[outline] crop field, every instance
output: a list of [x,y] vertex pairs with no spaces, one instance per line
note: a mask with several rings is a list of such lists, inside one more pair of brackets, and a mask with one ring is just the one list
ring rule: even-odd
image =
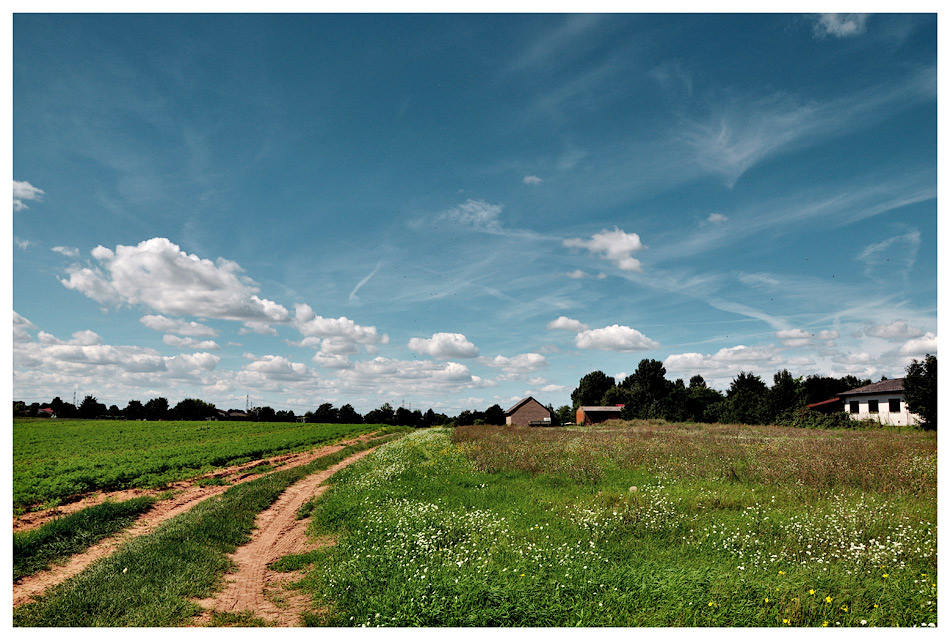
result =
[[216,468],[329,443],[376,430],[378,425],[323,424],[184,421],[152,422],[96,420],[13,420],[13,504],[15,511],[21,512],[37,505],[61,502],[90,491],[157,487],[173,481],[206,473]]
[[[170,520],[13,612],[15,626],[192,626],[204,614],[198,601],[220,591],[233,564],[228,555],[251,538],[256,517],[289,486],[357,451],[379,446],[374,453],[335,473],[330,489],[296,510],[297,519],[309,518],[308,536],[331,542],[272,562],[270,571],[287,573],[287,588],[308,603],[293,619],[306,626],[393,626],[891,627],[929,627],[937,624],[937,434],[906,429],[811,430],[780,427],[678,424],[638,421],[589,427],[539,428],[473,426],[383,435],[297,467],[266,472]],[[82,545],[96,522],[114,531],[153,503],[146,501],[99,505],[110,513],[79,512],[14,540],[15,570],[25,575]],[[247,442],[229,455],[234,462],[286,425],[235,423],[153,423],[147,427],[179,433],[178,441],[208,447]],[[282,437],[338,438],[378,427],[294,424]],[[263,626],[273,623],[248,610],[209,613],[211,626]],[[217,427],[232,429],[229,436],[196,435]],[[100,454],[121,449],[103,437]],[[35,436],[40,423],[15,425]],[[99,428],[126,431],[127,423],[109,423]],[[178,470],[212,464],[196,454],[199,461]],[[85,440],[87,458],[100,451]],[[68,425],[94,430],[98,423]]]
[[313,596],[313,607],[303,620],[313,626],[685,626],[865,627],[934,626],[937,621],[936,435],[932,433],[890,430],[817,431],[776,427],[656,424],[641,422],[572,429],[536,429],[480,426],[415,432],[342,471],[312,510],[311,535],[338,537],[337,545],[281,561],[289,569],[307,568],[295,587]]

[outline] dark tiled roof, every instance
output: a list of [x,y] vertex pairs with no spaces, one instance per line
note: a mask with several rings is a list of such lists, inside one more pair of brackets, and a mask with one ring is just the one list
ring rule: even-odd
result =
[[838,397],[853,395],[857,395],[881,393],[894,393],[903,391],[903,378],[885,380],[840,393]]

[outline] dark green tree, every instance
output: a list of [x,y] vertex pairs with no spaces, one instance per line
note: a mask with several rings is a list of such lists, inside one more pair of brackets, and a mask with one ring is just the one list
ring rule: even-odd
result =
[[313,422],[318,423],[324,423],[333,424],[339,422],[339,410],[333,407],[332,403],[323,403],[317,408],[313,414]]
[[747,424],[765,424],[768,420],[768,401],[767,397],[768,389],[760,377],[752,373],[740,372],[733,381],[727,394],[724,410],[720,417],[720,421]]
[[337,417],[340,423],[345,424],[361,424],[363,421],[363,416],[358,413],[350,404],[346,404],[339,408]]
[[796,409],[804,405],[804,392],[801,378],[794,378],[786,368],[774,374],[773,384],[768,394],[768,413],[767,418],[769,422],[774,422],[780,418],[787,417]]
[[921,417],[921,427],[926,430],[937,430],[937,357],[927,353],[924,360],[920,362],[915,359],[908,365],[903,383],[903,388],[908,410]]
[[627,398],[622,416],[626,419],[643,418],[666,418],[670,408],[670,396],[672,384],[665,378],[666,370],[662,362],[654,359],[642,359],[639,364],[636,371],[627,377],[620,383],[620,387],[627,391]]
[[164,420],[169,418],[169,407],[168,400],[163,397],[157,397],[149,400],[146,404],[144,409],[146,419],[151,421],[154,420]]
[[137,400],[130,400],[125,408],[122,412],[122,415],[129,420],[141,420],[145,418],[145,409],[141,402]]
[[179,402],[174,408],[172,412],[176,420],[189,420],[193,421],[200,420],[204,420],[216,414],[216,409],[214,405],[195,398],[188,398]]
[[395,425],[395,412],[389,403],[385,403],[377,409],[372,410],[366,414],[364,420],[366,424],[378,424]]
[[581,406],[601,406],[604,397],[608,390],[616,386],[615,380],[601,371],[594,371],[584,376],[580,379],[578,387],[572,392],[571,397],[574,411]]
[[79,417],[86,419],[94,419],[106,414],[107,410],[106,405],[99,403],[95,397],[90,395],[86,395],[79,407]]
[[485,423],[491,425],[506,425],[506,417],[505,412],[499,404],[494,404],[485,411]]

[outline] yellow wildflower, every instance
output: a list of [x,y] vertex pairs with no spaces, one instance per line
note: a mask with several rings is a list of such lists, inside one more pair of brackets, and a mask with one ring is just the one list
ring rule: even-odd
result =
[[814,589],[810,589],[809,592],[810,595],[814,595],[815,594],[815,590]]
[[787,625],[791,623],[790,622],[789,619],[784,619],[783,617],[783,623]]
[[832,601],[832,597],[830,596],[826,596],[825,601],[827,603],[831,603]]

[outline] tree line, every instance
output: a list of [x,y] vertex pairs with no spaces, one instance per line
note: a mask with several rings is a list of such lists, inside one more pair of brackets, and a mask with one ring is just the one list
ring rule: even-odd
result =
[[[622,406],[621,418],[626,420],[655,418],[673,422],[737,423],[742,424],[779,424],[808,427],[848,426],[851,418],[842,411],[826,415],[807,409],[808,405],[834,398],[840,393],[871,384],[871,380],[848,375],[839,378],[819,375],[795,378],[786,368],[775,373],[771,388],[756,374],[741,372],[734,378],[725,394],[709,387],[701,375],[691,377],[688,385],[681,379],[668,381],[663,363],[657,360],[642,359],[635,372],[619,382],[601,371],[595,371],[583,376],[571,396],[574,411],[583,406]],[[903,387],[908,409],[922,418],[921,426],[926,429],[936,429],[937,365],[936,357],[928,354],[922,363],[915,360],[907,367]]]

